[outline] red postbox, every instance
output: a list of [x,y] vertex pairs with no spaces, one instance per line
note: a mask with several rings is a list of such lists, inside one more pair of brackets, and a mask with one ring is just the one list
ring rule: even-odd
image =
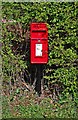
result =
[[44,64],[48,62],[48,31],[46,23],[32,23],[30,26],[30,41],[31,39],[30,44],[30,60],[32,64]]

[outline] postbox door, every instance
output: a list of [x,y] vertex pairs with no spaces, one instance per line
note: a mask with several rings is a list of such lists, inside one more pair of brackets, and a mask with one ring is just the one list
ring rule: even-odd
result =
[[48,45],[46,40],[44,40],[40,42],[39,42],[36,40],[32,40],[31,43],[31,63],[47,63],[48,61]]

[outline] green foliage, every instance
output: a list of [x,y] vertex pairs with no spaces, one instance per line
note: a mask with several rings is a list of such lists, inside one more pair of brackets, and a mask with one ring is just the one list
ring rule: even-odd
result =
[[[35,98],[34,101],[31,99],[29,101],[27,98],[23,98],[22,96],[23,102],[21,99],[19,102],[20,104],[19,104],[16,102],[15,106],[14,104],[10,102],[9,104],[9,108],[8,105],[8,101],[7,97],[4,96],[3,99],[3,118],[30,118],[34,119],[45,118],[43,119],[47,118],[45,119],[52,118],[65,118],[76,119],[78,118],[78,114],[77,113],[78,109],[74,102],[71,101],[71,99],[65,100],[66,99],[62,100],[61,98],[58,102],[59,103],[51,103],[52,100],[50,98],[46,98],[42,100],[39,104],[35,104],[34,102],[35,102]],[[25,103],[27,103],[28,101],[29,105]],[[24,103],[26,104],[21,104],[23,103]]]
[[[29,56],[29,46],[28,49],[24,50],[23,49],[17,50],[17,53],[12,51],[13,46],[25,44],[26,40],[29,40],[28,34],[25,35],[24,29],[25,31],[29,30],[30,23],[33,22],[46,22],[48,27],[48,31],[49,35],[48,34],[49,50],[49,60],[47,65],[46,66],[44,78],[49,81],[49,84],[56,84],[60,87],[59,83],[60,81],[62,87],[61,94],[62,92],[64,96],[68,96],[70,94],[76,99],[77,96],[78,84],[77,76],[78,72],[77,70],[78,66],[77,61],[78,63],[78,49],[77,30],[77,26],[78,28],[77,21],[77,3],[75,2],[44,2],[38,3],[34,2],[22,2],[18,3],[9,2],[5,3],[2,3],[2,7],[3,19],[4,19],[8,22],[4,22],[2,25],[3,39],[2,37],[3,43],[3,54],[2,52],[3,58],[3,72],[6,74],[10,73],[10,72],[15,75],[17,71],[18,73],[22,71],[22,69],[28,69],[29,64],[29,60],[28,58],[24,60],[23,61],[22,56]],[[9,26],[17,26],[15,28],[13,32],[13,28],[8,31]],[[22,53],[19,51],[22,50]],[[22,32],[21,30],[22,28]]]
[[10,111],[8,102],[8,98],[6,97],[2,97],[2,118],[11,118],[12,117]]

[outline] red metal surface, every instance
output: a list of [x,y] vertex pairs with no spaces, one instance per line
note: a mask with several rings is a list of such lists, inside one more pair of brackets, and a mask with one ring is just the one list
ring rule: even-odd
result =
[[[30,40],[32,41],[30,42],[30,60],[32,64],[43,64],[48,62],[48,29],[47,29],[47,26],[46,23],[32,23],[30,27]],[[39,52],[41,50],[41,56],[38,56],[38,52],[39,52],[40,55],[40,52]],[[36,46],[42,46],[40,48],[37,48]],[[40,49],[37,53],[37,49]]]

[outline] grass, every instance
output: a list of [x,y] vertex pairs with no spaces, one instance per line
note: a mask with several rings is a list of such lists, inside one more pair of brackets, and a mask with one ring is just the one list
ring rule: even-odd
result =
[[75,118],[75,120],[78,116],[78,106],[75,105],[75,101],[74,103],[71,99],[66,100],[63,102],[60,100],[56,102],[53,102],[51,98],[47,97],[45,97],[42,99],[35,95],[32,95],[32,93],[28,93],[28,95],[24,96],[17,97],[19,96],[17,95],[15,95],[13,99],[8,99],[11,97],[9,96],[10,97],[4,96],[3,95],[3,100],[2,104],[3,108],[3,115],[2,113],[3,118],[35,118],[33,119],[38,118]]
[[11,114],[8,102],[8,98],[6,96],[2,96],[4,97],[1,99],[3,99],[2,104],[2,118],[8,118],[12,117]]

